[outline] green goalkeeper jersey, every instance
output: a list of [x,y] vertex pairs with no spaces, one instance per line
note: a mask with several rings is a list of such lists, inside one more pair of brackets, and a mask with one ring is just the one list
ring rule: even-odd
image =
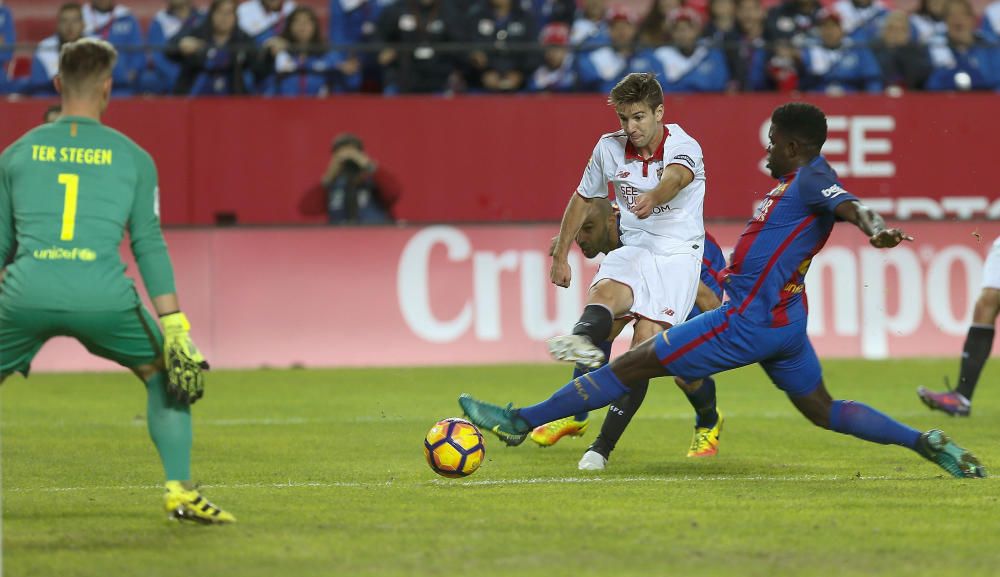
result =
[[0,266],[7,266],[0,289],[0,305],[60,311],[113,311],[130,309],[140,303],[133,281],[126,276],[119,249],[126,230],[147,291],[151,297],[175,292],[173,270],[159,224],[157,171],[150,155],[126,136],[92,119],[81,117],[65,117],[29,131],[0,155]]

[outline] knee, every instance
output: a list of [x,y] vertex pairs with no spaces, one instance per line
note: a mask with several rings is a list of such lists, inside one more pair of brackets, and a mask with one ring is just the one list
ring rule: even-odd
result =
[[684,392],[687,394],[691,394],[697,391],[700,387],[702,383],[701,379],[694,380],[689,382],[679,377],[674,376],[674,380],[675,384]]
[[974,312],[974,322],[978,324],[993,324],[1000,311],[1000,290],[996,289],[984,289],[977,300]]
[[821,411],[812,411],[804,414],[809,421],[819,428],[830,430],[830,421],[828,413]]
[[610,366],[615,375],[624,383],[632,383],[663,375],[663,370],[655,353],[654,348],[650,343],[630,350],[615,359]]

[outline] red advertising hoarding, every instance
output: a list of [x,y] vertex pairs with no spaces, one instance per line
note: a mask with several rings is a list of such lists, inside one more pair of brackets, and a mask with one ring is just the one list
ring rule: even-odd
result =
[[[193,336],[216,368],[306,366],[395,366],[546,361],[544,339],[568,331],[583,308],[585,290],[597,265],[572,252],[574,279],[570,289],[560,289],[549,284],[547,250],[556,225],[490,226],[443,226],[366,229],[299,228],[174,230],[168,232],[182,304],[194,326]],[[923,222],[906,227],[917,240],[888,251],[872,249],[851,225],[839,225],[823,251],[815,258],[807,278],[810,313],[810,335],[821,356],[884,358],[959,355],[979,283],[985,254],[1000,230],[1000,222]],[[110,367],[92,358],[80,347],[63,339],[51,342],[39,355],[34,370],[85,370]],[[719,225],[709,229],[727,249],[735,242],[743,226]]]
[[[303,216],[299,203],[316,188],[328,161],[331,137],[345,130],[359,134],[375,161],[395,174],[403,186],[397,216],[411,222],[555,221],[560,217],[600,134],[617,130],[617,119],[601,95],[437,98],[348,96],[318,100],[216,99],[137,99],[114,102],[107,116],[107,123],[126,132],[152,153],[160,168],[163,219],[166,224],[212,224],[220,214],[234,215],[242,223],[322,222],[324,216]],[[1000,94],[908,94],[900,98],[861,95],[838,98],[806,96],[829,114],[829,139],[824,151],[849,188],[889,216],[939,219],[1000,218],[1000,197],[993,170],[1000,131]],[[702,143],[708,178],[705,212],[707,218],[747,219],[755,200],[772,188],[772,182],[762,168],[770,110],[788,99],[782,95],[675,95],[667,98],[665,121],[677,123]],[[46,102],[0,103],[0,143],[9,143],[38,122]]]

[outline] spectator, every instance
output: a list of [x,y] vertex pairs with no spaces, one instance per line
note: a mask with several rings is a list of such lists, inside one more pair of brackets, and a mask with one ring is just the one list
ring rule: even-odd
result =
[[994,90],[1000,85],[1000,56],[997,52],[997,48],[976,37],[975,30],[976,19],[972,6],[967,0],[949,0],[945,12],[945,21],[947,25],[947,44],[930,46],[930,53],[933,69],[926,86],[927,90],[939,91],[954,90]]
[[748,91],[764,89],[763,75],[758,75],[763,72],[768,53],[763,37],[765,16],[760,0],[738,0],[736,11],[739,34],[739,41],[732,52],[727,53],[727,63],[730,67],[730,73],[731,79],[729,89],[735,91]]
[[294,0],[246,0],[239,5],[236,11],[239,28],[252,37],[258,46],[263,44],[266,40],[279,34],[284,27],[285,20],[296,6]]
[[56,104],[48,107],[43,115],[43,123],[49,123],[53,122],[59,118],[61,114],[62,110],[60,104]]
[[637,27],[632,15],[623,9],[616,9],[609,14],[609,32],[611,45],[577,55],[577,73],[581,89],[587,91],[607,93],[626,75],[632,72],[648,72],[657,66],[651,50],[637,47]]
[[985,7],[980,30],[980,34],[989,42],[996,44],[1000,44],[1000,0],[997,0]]
[[84,5],[82,10],[85,35],[102,38],[112,44],[118,50],[118,58],[113,71],[113,94],[118,95],[132,95],[138,87],[139,77],[145,65],[146,58],[143,48],[144,43],[140,23],[125,5],[115,4],[115,0],[93,0],[89,3]]
[[[377,23],[381,13],[393,0],[329,0],[328,31],[330,42],[336,46],[367,44],[375,42]],[[377,53],[373,51],[360,51],[352,49],[345,51],[341,49],[348,59],[356,59],[360,64],[362,80],[362,90],[376,92],[381,90],[382,83],[380,66],[378,66]]]
[[[388,45],[379,52],[378,60],[383,70],[384,92],[389,94],[402,93],[441,93],[452,90],[455,79],[456,64],[460,56],[453,52],[437,53],[433,45],[460,41],[462,37],[461,21],[452,4],[443,0],[398,0],[383,11],[379,18],[376,35],[377,42]],[[399,44],[421,44],[417,48],[409,50],[398,50],[394,45]]]
[[573,22],[570,34],[570,43],[574,46],[584,46],[592,48],[608,44],[610,40],[606,17],[608,13],[608,0],[581,0],[581,8]]
[[330,51],[322,37],[319,20],[312,8],[301,6],[291,12],[281,35],[268,39],[262,46],[266,77],[263,92],[268,95],[293,96],[324,96],[330,93],[354,92],[358,90],[361,82],[360,65],[356,59],[343,57],[338,51]]
[[212,0],[206,16],[199,24],[176,34],[167,46],[167,55],[180,63],[180,71],[174,89],[174,94],[205,95],[237,95],[250,93],[253,88],[253,68],[257,60],[256,46],[252,38],[237,26],[236,0]]
[[32,63],[30,76],[27,80],[18,90],[30,94],[46,96],[57,95],[52,81],[58,71],[59,54],[63,44],[83,38],[84,26],[81,4],[70,2],[59,7],[56,24],[56,34],[46,38],[38,44]]
[[525,44],[537,41],[538,33],[531,15],[523,10],[514,0],[480,0],[471,7],[468,18],[471,28],[469,40],[475,43],[492,45],[496,50],[474,50],[469,56],[467,79],[470,89],[492,92],[511,92],[519,90],[524,86],[527,77],[536,66],[536,53],[520,51],[509,52],[507,44]]
[[539,28],[543,27],[550,23],[563,23],[567,25],[572,25],[575,16],[576,6],[576,0],[520,0],[521,6],[524,11],[531,14],[536,24]]
[[700,15],[691,8],[678,8],[671,15],[674,45],[655,49],[654,56],[662,69],[662,85],[664,93],[677,92],[721,92],[725,90],[729,75],[724,55],[721,50],[713,46],[699,43],[702,28]]
[[880,39],[875,42],[873,49],[882,71],[883,83],[891,94],[898,94],[903,90],[917,90],[922,89],[931,71],[930,59],[927,47],[913,39],[907,14],[901,11],[889,12],[884,21]]
[[726,50],[727,46],[738,43],[741,35],[736,18],[736,0],[710,0],[708,7],[708,21],[703,30],[703,37],[720,50]]
[[532,92],[568,92],[574,90],[576,85],[576,76],[574,64],[574,55],[569,48],[569,26],[563,23],[550,23],[543,28],[540,38],[540,44],[544,47],[543,62],[534,72],[528,81],[528,90]]
[[882,72],[874,55],[866,46],[856,46],[845,38],[844,29],[839,14],[833,10],[823,9],[816,17],[819,28],[820,44],[808,46],[802,50],[802,70],[801,89],[813,92],[824,92],[832,96],[853,92],[880,92],[882,88]]
[[911,16],[910,23],[916,40],[924,44],[946,44],[947,26],[945,22],[945,11],[949,0],[920,0],[919,10]]
[[181,69],[178,63],[168,58],[165,52],[166,46],[181,30],[194,28],[204,16],[204,12],[194,7],[191,0],[168,0],[166,8],[157,12],[151,22],[147,36],[147,43],[151,50],[149,61],[140,81],[141,89],[145,92],[157,94],[171,94]]
[[356,135],[344,133],[337,136],[333,141],[331,157],[326,170],[321,179],[322,188],[311,191],[300,203],[300,211],[305,214],[326,214],[330,224],[384,224],[395,222],[393,208],[400,195],[400,187],[394,176],[383,166],[373,161],[364,151],[363,143]]
[[839,14],[831,9],[823,9],[817,16],[821,44],[805,47],[801,53],[803,74],[801,80],[801,89],[807,91],[824,92],[830,95],[858,92],[880,92],[883,86],[881,71],[874,55],[867,47],[853,45],[846,37]]
[[837,0],[831,7],[840,17],[844,32],[853,43],[870,48],[872,43],[879,37],[884,21],[889,11],[880,0]]
[[816,24],[816,17],[820,7],[819,0],[783,0],[781,4],[775,6],[768,11],[765,26],[764,39],[770,43],[776,43],[782,41],[790,42],[792,46],[798,48],[806,44]]
[[3,5],[3,0],[0,0],[0,93],[8,91],[10,87],[10,82],[8,76],[8,66],[10,61],[13,56],[13,46],[16,42],[14,19],[10,8]]
[[672,23],[668,17],[673,11],[684,5],[684,0],[654,0],[650,10],[639,24],[639,45],[648,48],[655,48],[671,42],[672,37],[670,27]]
[[702,34],[706,42],[711,46],[720,50],[725,57],[726,65],[730,75],[730,89],[734,89],[736,85],[735,77],[733,74],[739,65],[739,53],[743,35],[736,17],[737,5],[736,0],[710,0],[708,7],[708,21],[703,30]]

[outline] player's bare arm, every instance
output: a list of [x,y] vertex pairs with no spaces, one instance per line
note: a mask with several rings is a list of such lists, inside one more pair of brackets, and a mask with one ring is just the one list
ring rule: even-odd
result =
[[637,196],[633,212],[638,218],[643,219],[651,215],[655,207],[668,203],[676,197],[682,189],[689,185],[694,180],[694,174],[688,169],[678,164],[667,165],[659,182],[652,190]]
[[896,246],[904,240],[910,241],[915,240],[900,228],[886,228],[884,220],[879,214],[863,204],[854,200],[840,203],[835,209],[835,213],[838,218],[852,223],[868,236],[870,244],[877,248],[891,248]]
[[564,213],[560,226],[559,236],[551,251],[552,261],[550,272],[550,279],[553,284],[566,288],[570,286],[572,273],[568,261],[568,252],[588,213],[591,200],[578,194],[574,193],[571,198]]

